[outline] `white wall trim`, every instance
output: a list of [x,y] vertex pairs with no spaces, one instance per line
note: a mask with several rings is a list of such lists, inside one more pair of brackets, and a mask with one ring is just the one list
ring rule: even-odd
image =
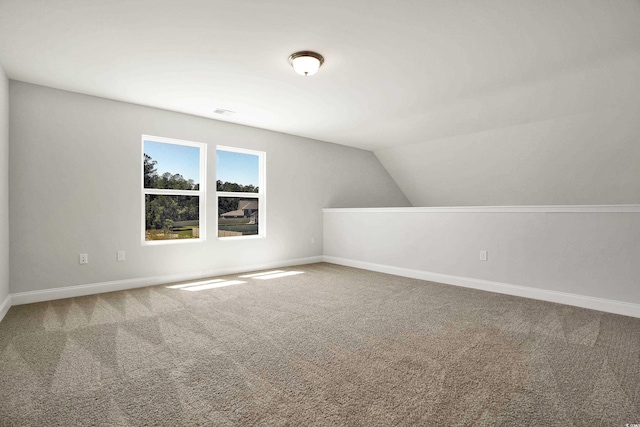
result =
[[441,207],[402,207],[368,208],[324,208],[322,213],[640,213],[640,204],[630,204],[628,205],[559,205],[537,206],[475,206]]
[[12,298],[10,294],[5,297],[5,298],[0,304],[0,323],[12,305]]
[[611,313],[640,318],[640,305],[631,303],[548,290],[471,278],[397,267],[343,258],[328,256],[323,256],[324,262],[347,266],[400,276],[481,290],[492,292],[540,300],[574,306]]
[[189,273],[137,278],[71,286],[34,291],[15,293],[10,295],[11,305],[18,305],[103,293],[178,282],[183,281],[250,272],[260,270],[287,267],[320,262],[324,261],[322,256],[314,256],[305,258],[286,260],[240,267],[225,268]]

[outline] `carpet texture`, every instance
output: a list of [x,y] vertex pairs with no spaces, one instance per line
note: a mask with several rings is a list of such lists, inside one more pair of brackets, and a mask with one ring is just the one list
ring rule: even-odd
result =
[[337,425],[387,426],[400,425],[441,426],[623,426],[627,423],[640,423],[640,319],[371,272],[323,263],[296,267],[252,277],[227,276],[212,282],[153,287],[12,307],[0,326],[0,426],[150,425],[276,426]]

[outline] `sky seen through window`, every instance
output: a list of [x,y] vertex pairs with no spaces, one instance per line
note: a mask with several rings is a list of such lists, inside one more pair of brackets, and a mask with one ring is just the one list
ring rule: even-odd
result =
[[144,153],[152,158],[152,160],[158,162],[155,166],[158,175],[160,176],[167,172],[173,175],[178,174],[182,175],[187,180],[191,179],[198,184],[200,180],[200,148],[174,144],[162,143],[145,140],[144,145]]
[[[157,162],[155,167],[159,176],[167,172],[181,175],[187,180],[192,179],[195,183],[199,183],[200,155],[200,148],[145,140],[144,145],[144,153]],[[216,150],[217,166],[216,172],[217,180],[245,185],[252,185],[256,187],[259,185],[259,156],[221,150]]]

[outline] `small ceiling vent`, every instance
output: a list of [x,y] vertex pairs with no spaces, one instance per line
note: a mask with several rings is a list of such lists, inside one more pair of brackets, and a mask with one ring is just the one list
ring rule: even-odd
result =
[[230,116],[235,114],[235,112],[230,110],[222,109],[217,109],[213,112],[216,114],[227,116]]

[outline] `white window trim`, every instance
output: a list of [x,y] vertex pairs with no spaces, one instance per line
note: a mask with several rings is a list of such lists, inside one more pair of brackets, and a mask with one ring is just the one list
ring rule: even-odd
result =
[[[216,190],[215,205],[216,209],[215,222],[215,235],[218,240],[247,240],[265,238],[267,229],[266,216],[266,152],[228,146],[216,145],[216,162],[217,160],[217,150],[258,156],[259,162],[259,181],[258,185],[259,189],[259,193],[239,192],[229,192],[217,191],[217,170],[216,173]],[[258,219],[259,223],[257,235],[236,236],[218,237],[218,208],[219,204],[218,197],[229,197],[252,198],[258,199],[258,208],[259,206]]]
[[[171,244],[194,243],[206,241],[206,185],[207,145],[204,143],[142,134],[141,139],[141,158],[144,162],[144,144],[145,140],[156,142],[195,147],[200,149],[200,159],[199,190],[149,189],[144,188],[144,168],[140,169],[141,201],[142,205],[141,214],[141,241],[143,246],[154,246]],[[199,237],[188,239],[156,240],[146,241],[146,215],[145,194],[160,195],[174,195],[199,196]]]

